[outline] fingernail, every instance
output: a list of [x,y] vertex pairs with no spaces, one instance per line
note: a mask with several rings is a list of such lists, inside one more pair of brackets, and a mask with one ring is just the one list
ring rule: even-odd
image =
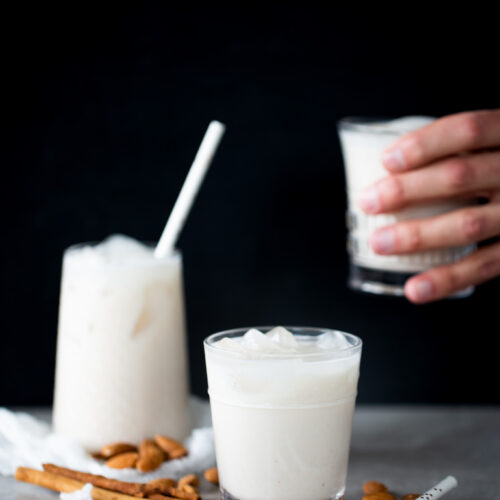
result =
[[361,206],[364,211],[369,213],[373,213],[377,212],[380,207],[378,192],[376,187],[371,187],[366,189],[361,193],[360,197],[359,202]]
[[404,156],[401,149],[396,148],[394,149],[390,149],[384,152],[382,156],[382,161],[385,166],[389,169],[395,171],[403,170],[406,165],[405,161]]
[[426,279],[421,279],[411,284],[411,294],[415,299],[419,301],[423,301],[431,299],[433,295],[433,286],[432,282]]
[[380,253],[390,253],[394,251],[395,247],[395,234],[394,230],[390,229],[381,229],[374,233],[371,239],[372,246],[375,252]]

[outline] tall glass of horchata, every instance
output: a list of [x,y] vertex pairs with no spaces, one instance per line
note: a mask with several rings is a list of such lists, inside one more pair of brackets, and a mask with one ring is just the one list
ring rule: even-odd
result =
[[54,413],[55,431],[74,437],[89,450],[95,450],[110,442],[138,442],[155,434],[165,434],[179,440],[186,438],[190,428],[188,409],[188,382],[182,270],[182,256],[174,247],[225,130],[225,125],[213,120],[209,125],[157,245],[153,247],[123,236],[114,236],[99,244],[82,244],[70,248],[64,253],[59,318]]
[[344,495],[352,421],[357,388],[361,350],[361,340],[353,335],[329,329],[301,327],[260,327],[225,331],[211,335],[204,342],[209,391],[221,492],[223,499],[254,500],[316,500],[341,499]]
[[[418,219],[439,215],[470,204],[463,200],[450,200],[413,206],[390,214],[369,215],[363,212],[359,205],[359,196],[363,189],[389,174],[384,168],[381,160],[382,152],[400,136],[432,122],[434,118],[419,116],[409,116],[393,120],[349,117],[342,119],[338,125],[338,129],[344,162],[348,202],[347,221],[348,231],[348,249],[350,256],[350,269],[349,284],[351,288],[378,294],[404,295],[404,283],[410,276],[433,267],[448,264],[465,257],[474,249],[474,245],[430,250],[403,255],[380,255],[375,253],[370,246],[370,235],[377,229],[408,219]],[[474,289],[470,287],[455,296],[468,296]]]
[[181,253],[175,252],[162,258],[154,258],[154,248],[124,236],[114,236],[98,244],[82,244],[71,247],[64,253],[59,315],[54,412],[55,431],[75,438],[89,451],[98,450],[105,444],[112,442],[138,442],[155,434],[165,434],[181,440],[187,437],[190,429],[188,410],[188,381]]

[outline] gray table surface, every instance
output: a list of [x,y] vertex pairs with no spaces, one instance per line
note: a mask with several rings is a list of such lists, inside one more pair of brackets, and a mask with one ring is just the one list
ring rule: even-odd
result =
[[[455,475],[460,485],[444,497],[448,500],[500,500],[500,407],[437,407],[359,406],[355,413],[346,500],[359,500],[362,496],[361,487],[364,481],[377,480],[386,483],[395,494],[401,495],[412,492],[422,492],[449,474]],[[59,495],[35,486],[16,482],[13,478],[0,476],[0,498],[18,500],[52,500]],[[31,409],[31,413],[46,420],[50,420],[50,409]],[[214,500],[219,497],[213,489],[202,493],[204,500]]]

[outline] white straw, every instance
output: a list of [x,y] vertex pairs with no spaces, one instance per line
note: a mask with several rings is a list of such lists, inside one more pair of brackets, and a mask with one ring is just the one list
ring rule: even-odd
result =
[[417,498],[417,500],[435,500],[442,497],[448,492],[457,486],[457,480],[452,476],[448,476],[432,488]]
[[225,125],[217,121],[212,121],[209,125],[195,158],[176,201],[159,241],[154,252],[155,258],[161,258],[171,253],[176,243],[178,236],[184,225],[187,216],[195,199],[202,182],[214,156],[225,130]]

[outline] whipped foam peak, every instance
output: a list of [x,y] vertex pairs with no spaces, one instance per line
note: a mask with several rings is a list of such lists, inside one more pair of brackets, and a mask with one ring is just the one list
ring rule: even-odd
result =
[[240,337],[225,337],[214,344],[214,346],[236,353],[250,356],[258,354],[276,354],[280,355],[293,354],[298,354],[319,353],[327,351],[334,351],[344,349],[350,346],[349,342],[340,332],[334,331],[329,331],[317,336],[295,335],[284,327],[278,326],[264,333],[257,329],[253,328]]

